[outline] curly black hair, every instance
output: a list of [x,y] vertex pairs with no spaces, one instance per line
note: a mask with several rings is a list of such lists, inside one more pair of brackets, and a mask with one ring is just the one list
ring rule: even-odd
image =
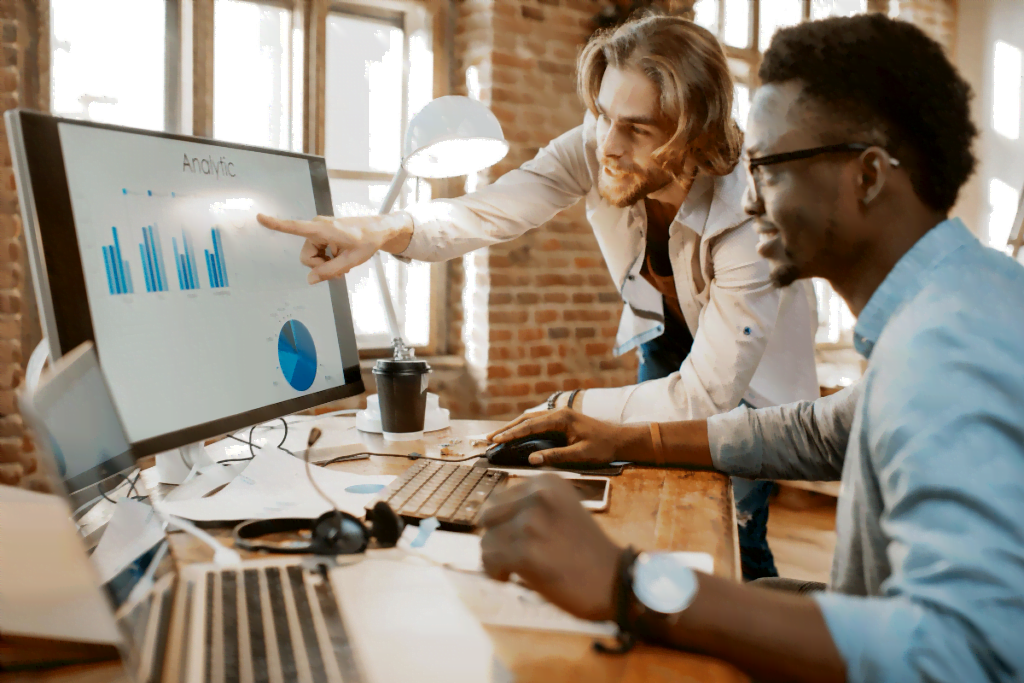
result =
[[886,145],[907,170],[916,193],[927,206],[946,213],[954,204],[960,189],[976,168],[976,160],[971,149],[977,130],[970,117],[971,88],[952,65],[939,44],[914,25],[878,14],[846,16],[805,23],[778,31],[765,54],[758,72],[762,84],[797,80],[803,85],[804,94],[847,122],[878,129],[886,138]]

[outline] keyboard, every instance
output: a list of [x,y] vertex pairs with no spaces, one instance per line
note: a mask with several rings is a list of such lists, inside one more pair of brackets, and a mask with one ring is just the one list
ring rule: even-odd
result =
[[365,507],[369,513],[377,502],[384,501],[407,522],[417,523],[421,520],[436,517],[441,529],[461,531],[475,528],[483,505],[492,492],[507,479],[507,473],[484,468],[432,461],[417,462]]
[[356,682],[363,681],[331,582],[319,571],[310,571],[301,559],[290,557],[246,561],[238,568],[223,568],[211,565],[188,565],[179,577],[175,608],[177,617],[168,638],[167,659],[162,678],[150,679],[167,683],[277,683],[299,681],[317,683],[333,681]]

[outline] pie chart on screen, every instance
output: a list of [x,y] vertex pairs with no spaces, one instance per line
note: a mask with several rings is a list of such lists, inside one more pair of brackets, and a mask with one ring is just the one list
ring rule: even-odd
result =
[[317,355],[313,339],[307,327],[297,320],[288,320],[281,329],[278,341],[278,354],[281,371],[288,382],[294,389],[301,391],[308,389],[315,379],[317,366]]

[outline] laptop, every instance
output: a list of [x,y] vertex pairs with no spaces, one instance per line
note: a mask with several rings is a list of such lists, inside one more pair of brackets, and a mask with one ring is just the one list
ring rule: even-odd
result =
[[[508,674],[495,660],[489,636],[461,602],[440,568],[358,555],[325,558],[282,555],[244,561],[237,565],[185,564],[178,572],[161,544],[139,556],[102,585],[73,524],[47,531],[48,542],[79,549],[51,585],[93,585],[90,613],[75,609],[74,604],[49,604],[65,624],[101,633],[103,623],[116,624],[116,636],[107,628],[104,643],[116,645],[127,674],[134,681],[285,683],[290,681],[380,683],[403,680],[451,683],[508,680]],[[130,506],[147,493],[121,465],[133,461],[122,429],[93,346],[87,342],[54,363],[42,376],[37,386],[20,394],[23,416],[39,437],[41,463],[62,495],[61,514],[97,514],[96,509]],[[80,492],[69,489],[84,483],[104,493],[82,505]],[[89,415],[82,430],[67,430],[67,415]],[[107,482],[124,477],[110,493],[91,480]],[[88,481],[81,479],[81,471],[93,472]]]

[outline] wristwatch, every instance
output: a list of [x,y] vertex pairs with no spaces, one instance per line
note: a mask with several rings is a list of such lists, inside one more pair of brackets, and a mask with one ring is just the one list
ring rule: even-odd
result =
[[601,641],[594,641],[594,649],[601,653],[621,655],[631,650],[636,640],[637,619],[646,612],[653,613],[670,624],[676,623],[680,614],[691,604],[697,592],[698,584],[695,572],[673,553],[637,553],[631,546],[623,549],[619,557],[613,600],[615,604],[615,622],[617,626],[617,633],[613,646]]
[[674,623],[680,614],[691,604],[697,593],[698,584],[695,572],[673,553],[645,553],[638,554],[633,566],[632,592],[640,608],[659,614],[670,623]]

